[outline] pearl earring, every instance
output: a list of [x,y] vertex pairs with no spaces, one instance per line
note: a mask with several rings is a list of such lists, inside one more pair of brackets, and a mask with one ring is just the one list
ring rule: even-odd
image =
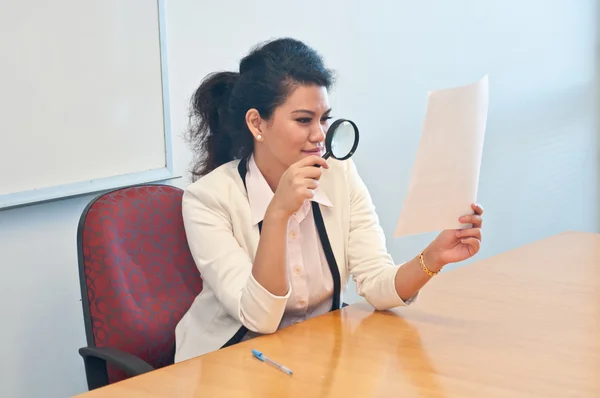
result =
[[261,142],[263,139],[262,135],[260,134],[259,133],[256,137],[257,141]]

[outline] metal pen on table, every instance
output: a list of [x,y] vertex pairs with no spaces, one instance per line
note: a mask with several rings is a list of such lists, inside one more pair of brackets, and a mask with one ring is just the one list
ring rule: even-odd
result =
[[267,357],[261,352],[257,350],[253,349],[252,354],[258,359],[264,362],[267,362],[278,368],[285,373],[291,376],[293,372],[288,368],[274,361]]

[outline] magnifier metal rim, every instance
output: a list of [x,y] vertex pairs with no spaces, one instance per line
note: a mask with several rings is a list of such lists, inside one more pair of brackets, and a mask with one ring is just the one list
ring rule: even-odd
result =
[[[351,157],[354,153],[358,145],[359,141],[359,131],[356,125],[353,121],[346,119],[338,119],[332,123],[328,130],[326,137],[326,153],[338,160],[345,160]],[[333,153],[332,148],[332,144],[333,136],[335,135],[334,131],[344,122],[349,122],[353,126],[355,138],[353,146],[346,156],[341,158],[336,157]]]

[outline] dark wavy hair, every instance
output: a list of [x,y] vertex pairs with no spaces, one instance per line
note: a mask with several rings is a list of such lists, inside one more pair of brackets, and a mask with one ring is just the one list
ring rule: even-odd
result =
[[191,99],[190,124],[187,137],[194,152],[194,164],[192,170],[192,180],[196,180],[223,164],[235,159],[247,159],[254,150],[254,139],[246,124],[245,115],[249,109],[256,109],[264,120],[269,120],[277,107],[283,104],[296,86],[313,84],[330,89],[334,81],[333,72],[325,67],[322,57],[313,49],[302,42],[291,38],[283,38],[260,44],[241,60],[238,72],[219,72],[210,74],[205,77]]

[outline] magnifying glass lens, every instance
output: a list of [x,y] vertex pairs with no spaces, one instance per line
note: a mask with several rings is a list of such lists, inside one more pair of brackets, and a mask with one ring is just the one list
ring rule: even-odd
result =
[[355,143],[356,138],[356,134],[354,128],[350,122],[344,120],[337,128],[334,132],[334,137],[332,138],[331,149],[332,156],[337,159],[345,158],[351,153]]
[[332,157],[338,160],[345,160],[351,157],[358,146],[359,134],[357,126],[351,121],[346,119],[338,119],[329,127],[325,141],[326,151],[324,158]]

